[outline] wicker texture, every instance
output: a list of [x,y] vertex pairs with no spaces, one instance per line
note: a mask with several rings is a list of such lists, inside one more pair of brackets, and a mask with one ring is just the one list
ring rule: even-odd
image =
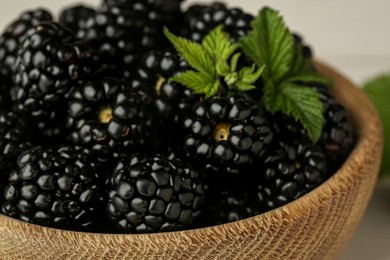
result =
[[349,81],[329,67],[317,62],[317,69],[323,74],[333,78],[336,85],[335,94],[338,99],[350,112],[359,136],[357,145],[342,168],[323,185],[301,198],[285,206],[261,215],[240,221],[214,227],[186,231],[155,234],[135,235],[121,235],[91,234],[57,230],[24,223],[4,216],[0,216],[0,259],[111,259],[115,258],[158,259],[314,259],[335,259],[351,236],[366,208],[375,184],[381,159],[383,141],[381,124],[376,111],[367,97]]

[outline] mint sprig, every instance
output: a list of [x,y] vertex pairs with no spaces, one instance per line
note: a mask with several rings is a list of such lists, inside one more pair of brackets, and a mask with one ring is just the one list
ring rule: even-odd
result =
[[207,97],[215,96],[225,85],[229,90],[240,91],[245,91],[256,88],[253,84],[260,78],[264,69],[264,65],[257,68],[255,64],[250,67],[245,67],[238,71],[237,70],[238,61],[241,55],[238,51],[239,45],[232,42],[228,35],[223,30],[223,26],[218,26],[207,35],[206,35],[201,44],[189,40],[172,34],[167,28],[164,28],[164,33],[184,59],[188,62],[192,69],[176,75],[169,79],[173,81],[183,84],[198,94],[203,94]]
[[301,52],[300,46],[295,43],[293,36],[285,24],[282,17],[276,11],[267,7],[262,9],[252,23],[252,31],[240,39],[240,43],[245,54],[249,57],[260,67],[265,66],[263,77],[265,83],[263,100],[266,109],[273,113],[279,111],[292,116],[301,122],[301,123],[314,143],[320,138],[323,125],[323,108],[318,91],[307,86],[313,84],[329,84],[330,82],[326,77],[316,74],[312,71],[310,61],[305,58]]

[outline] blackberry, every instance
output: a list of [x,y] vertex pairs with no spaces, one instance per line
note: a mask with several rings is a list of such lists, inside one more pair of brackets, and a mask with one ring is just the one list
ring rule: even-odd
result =
[[[319,140],[316,145],[320,147],[326,156],[328,167],[328,172],[333,173],[341,166],[352,149],[355,142],[355,136],[353,127],[349,118],[348,111],[340,104],[337,101],[331,93],[329,88],[325,85],[315,85],[307,86],[317,89],[320,95],[320,99],[323,105],[323,114],[324,120],[322,132]],[[294,140],[299,140],[302,142],[311,142],[306,131],[300,123],[290,116],[278,112],[277,114],[268,116],[272,117],[274,131],[282,141]]]
[[74,32],[76,35],[78,31],[83,30],[87,28],[87,23],[88,19],[95,16],[96,14],[96,10],[90,7],[83,5],[75,5],[62,10],[59,16],[58,22],[62,25],[68,28],[73,32]]
[[236,173],[243,169],[250,167],[252,163],[266,152],[273,138],[273,134],[261,107],[256,103],[247,99],[243,96],[233,95],[225,97],[215,97],[201,101],[195,104],[192,113],[188,114],[184,121],[185,130],[184,147],[187,157],[196,160],[198,164],[217,170],[220,169],[225,169],[229,172]]
[[143,49],[148,50],[156,49],[162,46],[167,46],[168,42],[163,33],[162,34],[164,26],[168,27],[172,32],[177,32],[180,24],[182,15],[181,8],[181,4],[184,0],[104,0],[101,9],[105,11],[111,10],[118,8],[125,10],[130,14],[127,18],[133,19],[133,30],[134,28],[140,37],[139,42]]
[[16,161],[19,154],[32,146],[32,138],[29,134],[26,121],[21,117],[17,115],[12,112],[4,110],[0,110],[0,152],[0,183],[3,184],[5,180],[10,173],[12,169],[16,168]]
[[170,27],[169,24],[175,24],[174,19],[180,12],[180,1],[174,0],[167,1],[153,0],[132,0],[128,1],[104,1],[100,9],[97,14],[87,19],[85,28],[80,28],[76,34],[78,38],[88,41],[99,54],[104,65],[104,71],[107,76],[123,78],[132,78],[138,63],[143,53],[152,49],[157,49],[163,46],[167,46],[168,42],[162,31],[164,26]]
[[40,225],[64,229],[83,231],[98,231],[105,216],[104,211],[105,199],[101,189],[106,177],[100,166],[86,150],[80,148],[62,147],[56,150],[34,147],[20,154],[17,161],[18,166],[10,175],[9,182],[4,191],[4,200],[1,206],[1,213],[28,222]]
[[318,143],[322,147],[328,162],[330,172],[335,172],[345,160],[352,149],[355,142],[355,137],[354,130],[347,111],[342,105],[337,102],[326,87],[322,86],[316,86],[319,90],[321,99],[324,105],[324,124],[322,134]]
[[270,150],[264,158],[264,162],[257,169],[263,169],[262,173],[257,191],[258,198],[262,209],[265,212],[286,204],[297,199],[315,188],[325,181],[329,176],[327,169],[327,165],[324,154],[319,147],[312,144],[297,141],[289,143],[283,142],[275,142]]
[[256,195],[256,186],[251,183],[251,179],[239,177],[233,178],[220,178],[216,176],[213,178],[207,178],[206,185],[206,197],[202,213],[199,222],[199,226],[202,227],[217,225],[236,221],[254,216],[260,213],[260,205]]
[[309,142],[310,140],[309,136],[308,136],[307,132],[299,121],[298,121],[292,116],[281,112],[277,112],[273,114],[267,112],[266,114],[269,121],[272,122],[272,127],[273,131],[278,138],[282,141],[287,142],[290,140],[299,140],[302,142]]
[[181,34],[186,37],[194,41],[200,41],[212,30],[219,25],[224,25],[224,29],[235,42],[242,36],[246,35],[251,29],[251,22],[254,17],[238,8],[229,8],[223,3],[216,2],[209,5],[191,5],[184,15],[184,25]]
[[23,42],[31,32],[35,26],[44,21],[50,21],[53,19],[51,13],[44,9],[37,9],[29,10],[24,12],[7,27],[0,37],[0,77],[8,83],[12,81],[11,76],[13,72],[13,68],[16,61],[17,53]]
[[71,132],[70,136],[71,140],[74,144],[82,145],[96,151],[100,159],[107,160],[112,156],[117,157],[125,155],[129,153],[151,151],[155,149],[151,148],[158,142],[156,136],[154,115],[149,110],[144,99],[148,97],[148,94],[139,89],[132,88],[123,81],[112,78],[107,78],[97,81],[89,81],[71,90],[68,97],[69,105],[69,115],[67,121],[67,126]]
[[178,160],[174,160],[170,161],[162,157],[151,157],[139,154],[136,154],[119,162],[116,167],[110,179],[111,188],[110,197],[107,207],[107,213],[110,219],[114,222],[116,227],[119,232],[128,233],[146,233],[162,231],[170,231],[179,230],[190,227],[194,224],[195,219],[200,215],[204,198],[204,188],[197,172],[193,170],[187,165]]
[[65,96],[71,87],[78,85],[80,81],[85,80],[92,76],[95,71],[96,64],[94,55],[91,51],[84,43],[75,41],[71,32],[54,22],[43,22],[34,28],[30,35],[26,38],[18,52],[15,69],[14,81],[15,85],[11,88],[11,97],[16,106],[17,111],[27,114],[32,124],[31,129],[36,132],[37,136],[49,137],[51,141],[57,139],[63,138],[62,132],[65,125],[65,119],[67,112],[66,100]]
[[150,105],[154,112],[158,121],[159,129],[160,133],[164,138],[168,144],[172,145],[174,141],[178,139],[176,134],[181,134],[179,122],[183,115],[187,113],[195,102],[199,100],[202,95],[197,95],[191,90],[186,87],[175,82],[169,82],[168,79],[178,73],[185,71],[189,67],[186,63],[176,52],[168,50],[164,51],[155,51],[146,52],[141,61],[140,65],[137,71],[137,80],[133,81],[133,85],[138,85],[138,88],[148,89],[151,94]]
[[139,59],[139,54],[140,50],[137,47],[137,43],[139,42],[138,35],[132,28],[133,18],[131,14],[120,8],[113,8],[106,11],[98,12],[93,16],[89,17],[85,22],[85,27],[80,27],[78,31],[74,33],[78,39],[85,40],[99,55],[103,71],[106,76],[121,78],[130,78],[133,74],[136,63]]
[[11,109],[11,105],[9,93],[12,86],[12,78],[14,67],[17,57],[17,53],[24,40],[31,32],[36,25],[43,21],[48,21],[52,20],[52,16],[46,9],[32,9],[34,10],[29,10],[22,13],[4,29],[0,37],[0,78],[1,82],[0,87],[0,108],[7,109]]

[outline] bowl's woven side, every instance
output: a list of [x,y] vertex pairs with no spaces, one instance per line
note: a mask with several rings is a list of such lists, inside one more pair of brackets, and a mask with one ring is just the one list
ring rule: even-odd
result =
[[114,258],[173,259],[229,259],[233,258],[244,259],[307,259],[336,258],[352,234],[364,212],[375,185],[381,159],[382,145],[382,128],[376,111],[363,92],[342,76],[323,64],[316,64],[321,73],[332,77],[336,84],[335,93],[338,99],[350,112],[359,135],[359,139],[356,147],[340,170],[326,182],[318,188],[301,198],[285,206],[261,215],[240,221],[214,227],[186,231],[141,235],[113,235],[78,233],[45,228],[0,216],[0,259],[23,259],[27,258],[38,259],[110,259]]

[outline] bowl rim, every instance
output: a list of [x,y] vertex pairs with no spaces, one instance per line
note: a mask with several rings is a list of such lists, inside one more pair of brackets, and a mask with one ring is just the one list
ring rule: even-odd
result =
[[[109,238],[119,237],[130,238],[137,240],[153,240],[157,239],[170,240],[178,236],[190,237],[197,233],[198,236],[207,236],[213,233],[218,232],[230,233],[233,230],[238,231],[237,226],[254,226],[259,227],[260,223],[264,223],[270,219],[274,219],[275,215],[283,216],[288,215],[288,219],[294,219],[300,216],[294,212],[312,210],[310,209],[318,208],[318,204],[313,202],[319,199],[329,199],[333,192],[342,192],[340,185],[340,180],[348,179],[348,176],[343,176],[350,171],[347,171],[351,164],[361,164],[361,160],[367,147],[373,140],[378,144],[376,148],[381,152],[383,142],[378,143],[378,140],[374,140],[374,136],[383,137],[383,132],[378,113],[367,96],[359,93],[359,98],[369,106],[365,108],[366,119],[363,115],[355,113],[351,114],[351,119],[355,128],[357,136],[355,146],[341,167],[328,179],[319,186],[301,197],[287,204],[264,213],[237,221],[206,227],[196,228],[184,230],[155,233],[130,234],[112,233],[99,233],[65,230],[29,223],[0,214],[0,223],[6,220],[22,226],[22,229],[35,226],[35,232],[58,233],[75,235],[78,237],[99,237],[103,236]],[[323,61],[315,60],[313,65],[320,73],[331,77],[334,81],[336,85],[342,85],[353,89],[358,92],[362,92],[358,87],[330,66],[325,64]],[[352,105],[351,105],[346,95],[343,95],[342,99],[346,102],[345,106],[349,112]],[[335,89],[336,94],[340,94],[336,87]],[[241,229],[241,232],[246,232],[246,229]],[[199,242],[193,241],[193,243],[201,243]],[[371,115],[367,118],[367,114]]]

